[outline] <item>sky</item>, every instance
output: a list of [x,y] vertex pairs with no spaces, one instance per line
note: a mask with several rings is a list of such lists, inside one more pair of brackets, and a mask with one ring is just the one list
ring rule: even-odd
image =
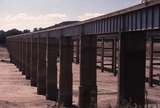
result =
[[81,21],[94,17],[102,15],[131,6],[138,4],[142,0],[0,0],[0,29],[7,30],[14,28],[21,29],[19,30],[28,29],[33,30],[33,28],[38,27],[42,27],[42,28],[54,25],[55,24],[65,21],[71,21],[76,20]]

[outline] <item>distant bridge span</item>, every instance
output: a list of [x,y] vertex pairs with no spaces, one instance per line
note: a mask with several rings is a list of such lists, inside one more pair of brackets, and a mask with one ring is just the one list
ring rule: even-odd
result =
[[[125,9],[112,13],[80,22],[74,24],[36,32],[29,33],[13,36],[7,38],[8,45],[8,49],[10,53],[11,62],[17,65],[17,66],[26,76],[26,78],[31,79],[32,86],[37,86],[37,90],[38,94],[46,95],[47,99],[49,99],[57,101],[65,106],[72,106],[72,74],[73,44],[73,40],[79,40],[80,42],[77,52],[78,59],[80,59],[80,81],[79,108],[97,108],[97,96],[96,73],[96,59],[97,37],[102,36],[102,37],[119,41],[119,52],[120,50],[119,59],[119,90],[118,101],[119,105],[125,101],[130,101],[144,108],[145,102],[145,68],[146,36],[151,36],[148,38],[152,38],[154,34],[159,38],[160,22],[160,0],[155,0],[145,4],[141,4]],[[58,55],[60,59],[60,76],[59,93],[57,87],[57,69],[56,65]],[[113,61],[115,63],[111,64],[116,68],[116,48],[114,48]],[[150,76],[153,76],[151,71]],[[152,79],[149,81],[152,82]]]

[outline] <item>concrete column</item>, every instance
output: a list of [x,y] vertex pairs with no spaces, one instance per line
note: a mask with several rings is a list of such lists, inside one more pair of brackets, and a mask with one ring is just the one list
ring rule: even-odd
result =
[[32,52],[32,55],[31,59],[32,57],[32,62],[31,75],[31,86],[37,86],[37,69],[38,59],[37,61],[38,57],[37,55],[38,49],[37,51],[38,47],[37,49],[38,45],[37,44],[37,39],[38,38],[34,37],[32,39],[32,50],[31,48]]
[[13,50],[14,63],[16,66],[16,50],[15,52],[16,48],[16,39],[13,40],[13,45],[14,45],[12,50]]
[[40,95],[46,95],[46,44],[47,40],[46,39],[48,38],[44,37],[40,37],[38,43],[38,51],[39,49],[38,56],[38,60],[39,58],[38,62],[38,66],[37,81],[37,93]]
[[27,54],[28,54],[27,60],[28,64],[27,65],[27,71],[28,69],[27,73],[30,80],[31,78],[31,57],[32,57],[31,53],[32,55],[31,50],[32,52],[31,47],[31,37],[29,37],[28,40],[28,45],[27,50],[28,50]]
[[46,88],[46,97],[47,99],[57,101],[58,97],[58,93],[57,82],[57,64],[58,48],[58,40],[55,38],[51,38],[49,37],[47,41],[47,66],[46,85],[47,83]]
[[20,61],[19,66],[19,70],[22,71],[22,59],[23,61],[22,56],[22,48],[23,50],[22,45],[22,39],[20,37],[19,42],[19,49],[20,47],[19,52],[19,57]]
[[15,44],[15,48],[14,52],[15,50],[16,63],[16,67],[19,68],[19,55],[18,54],[19,50],[18,43],[18,39],[16,38]]
[[14,45],[14,51],[13,49],[14,53],[14,63],[17,68],[17,40],[15,38]]
[[27,78],[26,74],[27,72],[27,39],[25,37],[24,42],[24,73],[26,77],[26,79],[28,79],[30,78]]
[[81,51],[80,68],[80,89],[79,104],[79,108],[97,108],[97,93],[96,76],[96,43],[97,41],[96,36],[82,36],[81,39]]
[[11,45],[12,41],[11,43],[11,39],[7,39],[7,47],[9,52],[10,62],[12,63],[13,60],[12,59]]
[[15,39],[11,40],[11,49],[12,55],[11,56],[13,65],[15,63],[14,52],[13,48],[14,50],[14,40]]
[[20,40],[16,39],[16,53],[17,63],[16,64],[18,69],[19,67],[19,41]]
[[23,38],[22,39],[22,75],[24,75],[24,71],[25,63],[24,64],[25,60],[25,42]]
[[20,38],[18,38],[18,67],[20,71],[21,65],[21,56],[20,51],[21,53],[21,48],[20,43],[21,45],[20,41],[21,43]]
[[26,59],[26,41],[27,40],[23,39],[23,64],[22,75],[25,75],[25,67],[26,63],[25,65]]
[[14,40],[10,40],[11,42],[10,46],[11,56],[12,60],[11,58],[12,62],[13,64],[14,62],[14,57],[13,53],[14,55],[13,51],[13,47],[14,43],[13,45]]
[[14,39],[13,44],[14,46],[12,50],[13,50],[13,55],[14,53],[13,57],[14,55],[14,63],[16,66],[16,50],[15,52],[16,48],[16,39]]
[[26,58],[25,67],[25,71],[26,79],[30,79],[30,73],[29,70],[30,72],[29,68],[30,62],[29,64],[30,59],[29,61],[30,53],[30,39],[28,37],[26,40]]
[[16,42],[16,65],[18,69],[19,67],[19,41],[17,37]]
[[32,68],[33,64],[32,61],[33,63],[32,56],[33,56],[32,53],[32,35],[30,36],[29,47],[29,69],[30,81],[32,78],[31,74],[32,76]]
[[60,82],[59,87],[60,91],[59,98],[59,104],[67,107],[72,106],[72,79],[73,81],[72,76],[72,66],[73,50],[73,45],[71,37],[63,37],[61,38],[60,47]]
[[15,50],[13,50],[14,49],[16,49],[15,39],[13,40],[13,44],[14,46],[12,48],[13,55],[13,60],[14,66],[16,63],[16,59],[15,54]]
[[138,108],[142,108],[144,107],[145,99],[145,62],[146,40],[146,36],[145,32],[123,32],[125,33],[121,33],[120,40],[120,64],[119,83],[119,99],[118,101],[122,108],[124,103],[127,104],[134,104],[138,105]]
[[113,45],[112,49],[113,47],[112,52],[112,71],[114,74],[115,77],[117,74],[117,65],[116,67],[117,63],[117,39],[113,39],[113,44],[111,45]]
[[10,47],[11,57],[10,55],[11,59],[11,63],[14,63],[14,59],[13,50],[12,51],[13,48],[13,44],[14,46],[13,41],[14,40],[10,40]]
[[151,35],[149,38],[149,46],[150,44],[149,53],[149,60],[150,58],[149,63],[149,86],[152,87],[153,87],[153,50],[154,46],[153,42],[153,38]]
[[79,64],[79,57],[80,59],[79,54],[79,48],[80,50],[79,45],[79,39],[77,39],[76,46],[76,64]]
[[15,39],[11,40],[11,48],[12,56],[11,54],[12,60],[13,65],[15,63],[14,54],[14,49],[13,51],[14,47],[14,40]]
[[102,38],[101,42],[102,40],[101,47],[101,71],[104,72],[104,38]]
[[27,39],[25,39],[25,44],[24,42],[25,46],[24,44],[25,50],[24,48],[25,52],[24,50],[25,54],[23,55],[25,56],[24,63],[24,67],[25,65],[24,70],[24,71],[26,78],[26,79],[30,79],[27,77],[27,55],[28,57],[27,52]]

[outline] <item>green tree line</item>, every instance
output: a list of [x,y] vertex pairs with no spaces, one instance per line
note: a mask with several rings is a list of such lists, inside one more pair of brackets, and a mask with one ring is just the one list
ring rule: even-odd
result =
[[1,30],[0,31],[0,44],[5,44],[6,42],[6,37],[11,36],[12,36],[25,33],[29,33],[31,31],[27,29],[22,31],[17,29],[12,29],[7,31]]

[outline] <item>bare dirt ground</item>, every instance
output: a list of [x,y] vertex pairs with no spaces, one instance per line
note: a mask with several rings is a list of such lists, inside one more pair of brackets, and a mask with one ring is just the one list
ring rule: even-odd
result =
[[[118,88],[118,76],[116,77],[111,73],[105,72],[103,73],[99,70],[97,70],[97,79],[98,95],[98,108],[115,108],[117,104]],[[148,83],[146,83],[146,104],[146,108],[160,108],[160,86],[153,85],[155,86],[152,88],[148,86]],[[74,103],[77,104],[78,104],[78,95],[79,79],[79,65],[73,64],[73,77],[74,97]],[[136,78],[135,79],[136,81]],[[112,107],[109,107],[110,106]]]
[[[8,54],[5,48],[0,47],[0,84],[0,108],[53,108],[53,107],[55,104],[55,102],[49,101],[45,99],[45,96],[41,96],[36,94],[36,88],[30,86],[30,81],[25,79],[25,76],[22,76],[21,72],[19,72],[15,65],[9,63],[8,60],[9,62]],[[6,61],[3,61],[4,60]]]
[[[36,94],[36,88],[30,86],[30,81],[25,79],[25,78],[18,70],[14,65],[8,62],[9,60],[7,49],[0,47],[0,108],[54,108],[55,102],[51,101],[45,99],[45,96],[41,96]],[[110,106],[115,107],[117,102],[118,88],[118,78],[114,77],[112,73],[105,72],[103,73],[99,70],[97,70],[97,77],[98,97],[98,108],[108,108],[108,106]],[[150,104],[153,108],[160,108],[160,87],[156,86],[153,88],[148,87],[148,84],[146,84],[146,89],[147,99]],[[73,103],[77,105],[78,105],[79,87],[79,65],[73,64]],[[57,66],[59,67],[59,63]],[[147,107],[150,108],[151,108],[151,107]]]

